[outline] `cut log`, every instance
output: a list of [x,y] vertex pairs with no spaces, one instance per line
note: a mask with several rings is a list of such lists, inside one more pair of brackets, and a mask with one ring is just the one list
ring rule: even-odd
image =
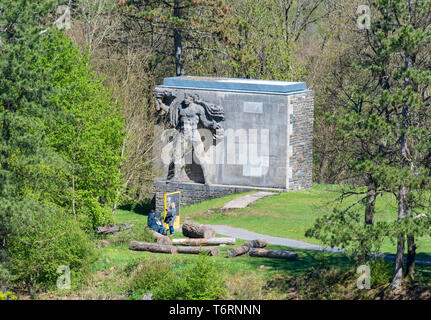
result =
[[193,247],[191,246],[187,247],[183,247],[179,246],[181,247],[176,247],[178,253],[190,254],[194,254],[205,253],[211,256],[217,256],[220,254],[220,250],[218,248],[214,247],[203,248],[197,247]]
[[257,240],[253,240],[246,242],[240,246],[236,248],[228,249],[227,252],[228,257],[234,257],[242,255],[247,253],[252,248],[263,248],[267,246],[267,241],[264,239],[255,239]]
[[155,231],[152,231],[153,236],[156,238],[156,242],[157,244],[166,245],[171,245],[172,243],[171,239],[170,238],[159,233]]
[[103,227],[97,227],[95,233],[98,234],[110,234],[112,233],[121,231],[133,227],[133,224],[129,223],[125,223],[123,224],[114,225],[110,225]]
[[136,251],[147,251],[157,253],[178,254],[176,253],[189,254],[198,254],[202,252],[208,254],[212,256],[219,255],[220,253],[220,249],[212,247],[208,248],[190,247],[177,247],[170,245],[164,245],[152,243],[140,242],[135,241],[131,241],[128,249]]
[[276,258],[290,260],[297,260],[298,258],[298,254],[294,252],[285,250],[269,250],[265,249],[251,248],[249,251],[249,255],[252,257],[257,257]]
[[215,238],[216,236],[216,231],[213,229],[205,225],[200,224],[192,221],[186,221],[182,226],[182,231],[183,235],[189,238]]
[[189,239],[191,238],[183,239],[173,239],[172,242],[175,245],[199,246],[216,245],[222,245],[220,244],[229,245],[235,245],[236,239],[234,238],[225,238],[219,237],[221,238],[211,238],[207,239],[203,238]]
[[146,251],[160,253],[164,253],[173,254],[177,253],[177,248],[173,246],[169,245],[164,245],[153,243],[139,242],[135,241],[131,241],[130,244],[129,248],[130,250],[139,251]]

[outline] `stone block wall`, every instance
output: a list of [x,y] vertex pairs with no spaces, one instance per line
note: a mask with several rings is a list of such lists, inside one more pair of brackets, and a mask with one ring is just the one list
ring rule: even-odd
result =
[[313,148],[313,129],[314,107],[314,92],[308,92],[306,93],[289,96],[289,110],[291,107],[290,122],[291,133],[290,137],[289,159],[290,175],[288,178],[288,190],[295,190],[308,189],[312,187]]
[[[181,205],[190,205],[205,200],[222,197],[230,194],[241,193],[259,189],[259,188],[222,185],[211,185],[211,186],[195,183],[185,183],[165,181],[155,181],[153,187],[153,192],[155,199],[155,205],[156,209],[162,211],[164,208],[164,194],[177,191],[181,191]],[[264,189],[269,190],[282,191],[278,189]]]

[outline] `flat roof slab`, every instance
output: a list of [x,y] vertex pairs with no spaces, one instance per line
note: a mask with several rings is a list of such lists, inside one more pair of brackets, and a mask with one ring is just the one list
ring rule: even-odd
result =
[[208,77],[186,76],[181,76],[179,77],[175,77],[165,78],[163,85],[158,87],[193,89],[210,90],[231,91],[244,92],[267,93],[287,94],[295,92],[307,91],[306,82],[292,82],[268,80],[244,79],[230,78]]

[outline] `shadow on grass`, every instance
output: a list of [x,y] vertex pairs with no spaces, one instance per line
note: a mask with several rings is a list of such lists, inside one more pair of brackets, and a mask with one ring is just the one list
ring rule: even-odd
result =
[[317,267],[324,268],[339,268],[337,269],[351,268],[355,263],[342,254],[330,253],[318,251],[304,250],[292,249],[280,246],[270,245],[267,249],[276,250],[290,250],[298,253],[299,257],[297,261],[287,261],[283,259],[265,258],[254,257],[252,258],[247,255],[243,257],[243,262],[257,269],[259,269],[262,265],[277,272],[285,272],[289,274],[300,274]]
[[150,211],[150,210],[154,208],[154,201],[151,199],[144,199],[143,201],[119,206],[119,209],[129,211],[138,214],[147,216]]

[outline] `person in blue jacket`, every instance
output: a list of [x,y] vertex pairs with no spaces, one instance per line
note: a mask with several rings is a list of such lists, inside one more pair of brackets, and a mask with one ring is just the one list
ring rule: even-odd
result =
[[155,210],[151,210],[151,211],[148,216],[148,222],[147,220],[148,227],[157,232],[164,235],[166,232],[166,231],[160,218],[161,217],[160,212],[158,212],[158,216],[157,218],[157,213]]

